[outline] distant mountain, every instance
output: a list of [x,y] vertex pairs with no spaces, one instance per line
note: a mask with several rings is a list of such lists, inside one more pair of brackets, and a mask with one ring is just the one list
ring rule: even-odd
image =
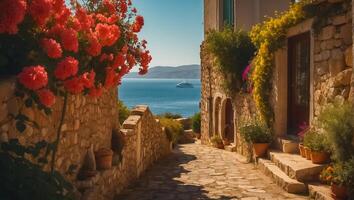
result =
[[182,66],[173,67],[169,66],[158,66],[150,68],[147,74],[143,76],[137,74],[139,73],[136,72],[132,72],[125,76],[125,78],[141,78],[162,79],[200,79],[200,65],[184,65]]

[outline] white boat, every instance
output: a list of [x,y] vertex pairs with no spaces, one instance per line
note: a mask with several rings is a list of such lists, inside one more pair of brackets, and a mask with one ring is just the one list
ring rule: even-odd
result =
[[189,83],[185,81],[182,82],[177,84],[176,87],[179,88],[193,88],[193,84]]

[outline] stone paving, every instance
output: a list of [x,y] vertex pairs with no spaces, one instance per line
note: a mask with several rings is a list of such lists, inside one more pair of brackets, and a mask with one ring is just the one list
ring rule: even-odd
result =
[[198,144],[181,145],[167,158],[158,162],[149,170],[134,184],[120,195],[116,200],[207,200],[211,199],[220,200],[282,200],[298,200],[307,199],[307,197],[298,195],[288,194],[274,184],[270,179],[254,168],[254,164],[245,164],[238,161],[235,153],[217,149]]

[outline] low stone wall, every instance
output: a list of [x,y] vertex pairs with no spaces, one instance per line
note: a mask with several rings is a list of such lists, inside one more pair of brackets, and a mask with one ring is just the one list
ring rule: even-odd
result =
[[[88,151],[91,147],[95,151],[104,148],[111,149],[113,132],[119,132],[120,127],[118,119],[118,111],[117,106],[118,94],[118,90],[111,90],[98,99],[94,99],[78,95],[72,95],[68,97],[68,104],[63,126],[56,159],[55,168],[79,189],[78,196],[82,199],[111,199],[134,180],[148,167],[156,160],[170,152],[170,144],[161,126],[155,119],[152,114],[146,106],[139,106],[132,111],[132,115],[125,121],[121,130],[121,134],[124,142],[121,161],[110,169],[103,171],[99,171],[95,177],[84,181],[78,181],[78,175]],[[0,142],[5,142],[11,139],[18,139],[21,144],[26,146],[31,145],[43,140],[50,142],[55,141],[56,133],[61,115],[63,103],[63,99],[57,98],[56,103],[52,109],[52,114],[48,115],[34,107],[28,109],[24,104],[23,99],[15,97],[16,79],[12,79],[0,80]],[[16,129],[16,124],[14,120],[11,120],[11,115],[15,116],[19,113],[23,113],[32,121],[37,123],[39,127],[27,126],[24,133],[19,133]],[[50,170],[49,164],[44,166],[44,170]],[[71,173],[67,173],[70,167],[72,168]],[[33,160],[29,155],[28,159]]]
[[81,199],[90,200],[113,199],[116,194],[118,194],[126,187],[135,180],[150,166],[158,159],[170,153],[170,143],[161,125],[154,117],[147,106],[137,106],[132,112],[128,119],[123,123],[121,131],[122,137],[123,135],[124,147],[122,153],[123,157],[120,163],[112,168],[112,169],[100,172],[98,176],[89,180],[76,182],[76,185],[80,188],[85,188],[84,197]]

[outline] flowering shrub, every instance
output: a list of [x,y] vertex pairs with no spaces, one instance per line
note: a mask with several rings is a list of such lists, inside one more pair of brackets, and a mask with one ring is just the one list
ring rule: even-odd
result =
[[137,10],[133,8],[130,0],[112,0],[80,1],[72,0],[70,7],[66,5],[64,0],[1,0],[0,5],[0,62],[1,74],[18,74],[18,80],[21,90],[29,94],[40,106],[49,107],[54,104],[56,96],[67,93],[76,94],[86,94],[94,98],[99,97],[105,91],[115,87],[121,82],[122,77],[130,71],[134,66],[138,65],[140,74],[146,73],[151,59],[150,53],[146,48],[146,40],[139,41],[137,34],[142,28],[144,24],[144,18],[137,14]]

